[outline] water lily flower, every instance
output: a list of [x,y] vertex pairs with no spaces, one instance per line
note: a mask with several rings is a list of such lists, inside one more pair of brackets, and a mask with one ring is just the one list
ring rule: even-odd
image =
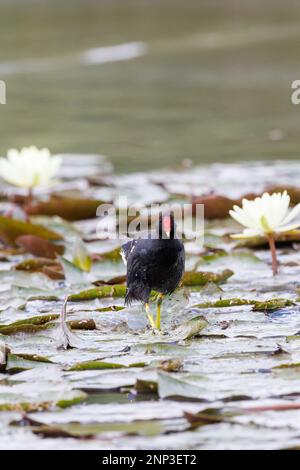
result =
[[283,193],[275,193],[271,195],[267,192],[262,195],[262,197],[258,197],[253,200],[242,199],[242,207],[235,206],[229,212],[232,218],[245,227],[242,233],[231,235],[232,238],[239,239],[252,238],[258,236],[264,237],[268,240],[272,256],[272,266],[274,276],[278,271],[278,263],[276,253],[275,239],[277,234],[282,233],[287,233],[300,227],[300,222],[293,222],[296,217],[300,214],[300,204],[297,205],[289,212],[290,197],[285,190]]
[[50,185],[53,178],[57,173],[62,161],[61,157],[57,156],[51,156],[50,152],[47,148],[39,149],[34,146],[22,148],[20,151],[16,149],[10,149],[7,153],[7,158],[0,158],[0,176],[9,183],[15,186],[25,188],[32,192],[33,188],[38,187],[46,187]]

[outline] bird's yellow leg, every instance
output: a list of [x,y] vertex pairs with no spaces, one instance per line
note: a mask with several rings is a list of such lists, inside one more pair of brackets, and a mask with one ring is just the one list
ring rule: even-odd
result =
[[154,320],[152,315],[150,313],[150,308],[148,303],[146,303],[145,306],[146,313],[150,324],[153,329],[157,328],[156,327],[156,324]]
[[156,325],[155,325],[158,330],[160,330],[161,324],[161,305],[164,297],[163,294],[159,294],[157,302],[157,310],[156,321]]

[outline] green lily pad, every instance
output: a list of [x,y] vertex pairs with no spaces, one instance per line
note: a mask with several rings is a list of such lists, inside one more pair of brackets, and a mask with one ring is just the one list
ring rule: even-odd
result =
[[14,244],[17,238],[23,235],[34,235],[43,239],[51,241],[57,241],[62,240],[62,236],[59,234],[41,225],[34,224],[20,220],[12,219],[4,216],[0,216],[0,238],[6,243],[10,244]]
[[0,339],[0,370],[4,370],[6,367],[8,352],[9,351],[5,343]]
[[69,301],[74,302],[97,299],[97,298],[120,297],[124,297],[126,292],[126,286],[122,285],[115,285],[111,286],[101,286],[89,289],[81,292],[77,294],[71,294],[69,297]]
[[69,370],[72,371],[89,370],[114,369],[118,369],[127,367],[121,364],[101,361],[95,360],[93,361],[88,361],[80,363],[78,363],[72,366]]
[[260,302],[259,301],[255,302],[253,307],[253,311],[259,311],[270,312],[286,307],[294,306],[296,304],[292,301],[287,299],[273,299],[269,300]]
[[226,269],[220,273],[206,272],[185,272],[182,283],[185,286],[203,286],[211,282],[216,283],[222,283],[231,277],[234,273],[230,269]]

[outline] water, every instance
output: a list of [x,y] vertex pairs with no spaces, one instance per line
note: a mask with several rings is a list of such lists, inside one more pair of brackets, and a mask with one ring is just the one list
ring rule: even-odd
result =
[[[237,2],[233,1],[170,1],[124,0],[99,1],[53,0],[35,1],[1,0],[0,5],[0,77],[7,83],[7,105],[0,105],[0,153],[5,153],[8,148],[32,144],[49,147],[53,152],[100,153],[108,155],[118,171],[143,170],[173,164],[187,158],[200,162],[298,158],[300,139],[299,126],[300,106],[291,105],[291,82],[299,76],[300,3],[290,0]],[[93,49],[138,42],[142,47],[135,58],[120,61],[116,51],[98,50],[93,57],[94,64],[84,62],[82,54]]]

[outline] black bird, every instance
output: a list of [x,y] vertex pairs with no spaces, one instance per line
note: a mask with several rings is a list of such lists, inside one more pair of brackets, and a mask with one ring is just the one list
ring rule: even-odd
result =
[[[125,300],[125,305],[129,305],[134,300],[142,301],[145,305],[147,315],[152,328],[160,329],[160,321],[161,305],[164,295],[172,293],[178,286],[184,273],[185,259],[184,247],[182,241],[177,238],[175,233],[176,227],[174,220],[174,215],[172,212],[166,216],[160,213],[158,224],[154,235],[150,232],[146,238],[139,238],[126,243],[122,247],[121,251],[122,257],[127,267],[127,290]],[[152,290],[159,292],[156,319],[149,313],[149,298]]]

